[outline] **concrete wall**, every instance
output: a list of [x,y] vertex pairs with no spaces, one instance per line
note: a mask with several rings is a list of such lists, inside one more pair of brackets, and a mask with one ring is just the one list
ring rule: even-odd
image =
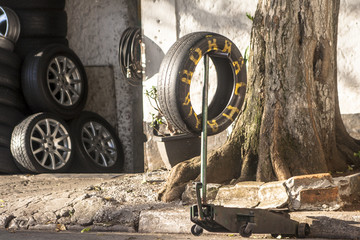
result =
[[[253,0],[183,0],[179,1],[171,0],[142,0],[142,5],[147,7],[142,9],[142,22],[145,36],[152,45],[156,44],[159,51],[147,52],[147,67],[151,70],[151,74],[148,75],[149,81],[146,86],[156,85],[157,73],[159,62],[172,44],[180,37],[186,34],[196,31],[210,31],[219,33],[228,37],[235,43],[243,54],[250,41],[251,22],[246,16],[247,12],[253,15],[256,9],[257,1]],[[360,69],[357,62],[360,57],[360,49],[358,46],[358,39],[360,35],[360,27],[359,23],[360,9],[360,1],[356,0],[342,0],[339,18],[338,51],[338,84],[340,107],[342,113],[356,113],[360,112],[360,100],[357,99],[360,95]],[[152,110],[147,107],[145,102],[144,114],[145,120],[148,120],[147,113]],[[155,59],[156,64],[152,64]]]
[[[125,152],[125,169],[127,172],[142,171],[143,167],[142,128],[142,112],[138,110],[142,108],[142,88],[129,85],[122,75],[118,60],[118,47],[121,36],[126,27],[139,25],[137,14],[137,1],[115,0],[67,0],[66,5],[66,9],[68,16],[68,38],[70,46],[77,54],[80,58],[85,66],[106,66],[103,70],[97,67],[97,72],[104,70],[105,74],[89,75],[89,84],[91,89],[101,88],[106,94],[102,96],[105,100],[101,105],[92,99],[95,105],[86,107],[99,113],[104,112],[102,108],[115,108],[116,116],[116,127]],[[115,95],[108,91],[104,90],[110,86],[112,81],[115,88]],[[113,70],[113,74],[108,73]],[[88,73],[92,73],[91,69]],[[104,104],[108,101],[108,105]],[[112,103],[116,103],[114,107]]]

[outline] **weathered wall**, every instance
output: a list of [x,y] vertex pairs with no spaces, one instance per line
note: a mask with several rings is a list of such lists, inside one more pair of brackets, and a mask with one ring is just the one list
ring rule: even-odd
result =
[[[89,77],[89,85],[95,86],[102,88],[102,81],[106,82],[113,81],[115,88],[115,97],[111,94],[104,95],[103,98],[109,102],[109,106],[102,104],[97,108],[110,107],[115,101],[117,118],[116,125],[120,139],[124,147],[125,157],[125,170],[129,172],[138,171],[142,171],[143,167],[142,128],[142,111],[141,113],[142,93],[141,88],[132,86],[127,83],[122,74],[118,61],[118,47],[121,36],[126,27],[138,25],[137,18],[137,1],[115,0],[67,0],[66,5],[66,9],[68,16],[68,38],[70,47],[75,51],[82,61],[85,66],[110,66],[113,70],[113,79],[101,79],[102,77],[111,76],[111,74],[99,75],[99,78]],[[95,111],[95,109],[87,106]]]
[[360,66],[359,68],[360,50],[359,40],[360,32],[360,0],[341,0],[338,30],[338,85],[339,99],[341,112],[345,114],[354,113],[360,113],[360,102],[359,98],[360,94]]

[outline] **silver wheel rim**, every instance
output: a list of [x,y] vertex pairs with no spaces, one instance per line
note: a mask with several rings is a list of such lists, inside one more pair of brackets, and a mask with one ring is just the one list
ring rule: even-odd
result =
[[57,121],[53,119],[46,118],[40,121],[36,124],[32,130],[30,137],[30,141],[31,151],[36,161],[43,167],[50,170],[57,170],[62,168],[69,161],[71,153],[71,142],[68,131],[66,129],[62,124]]
[[6,7],[0,7],[0,36],[7,38],[13,42],[15,43],[18,39],[20,34],[20,22],[18,17],[14,11]]
[[72,106],[78,102],[82,93],[82,81],[80,72],[78,68],[71,59],[63,56],[58,56],[53,58],[48,67],[47,74],[47,78],[48,88],[54,100],[59,104],[66,107]]
[[99,123],[91,121],[86,123],[83,127],[81,133],[81,140],[84,148],[87,153],[95,164],[102,167],[109,167],[113,166],[116,162],[117,156],[117,151],[114,139],[107,129]]

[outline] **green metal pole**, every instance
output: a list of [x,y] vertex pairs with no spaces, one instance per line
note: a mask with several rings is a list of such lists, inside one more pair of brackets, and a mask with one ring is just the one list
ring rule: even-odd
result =
[[201,195],[203,203],[204,204],[206,204],[207,181],[206,177],[207,159],[207,132],[208,110],[208,93],[209,71],[209,58],[208,54],[204,54],[204,79],[203,88],[202,109],[202,122],[201,143],[201,176],[202,190]]

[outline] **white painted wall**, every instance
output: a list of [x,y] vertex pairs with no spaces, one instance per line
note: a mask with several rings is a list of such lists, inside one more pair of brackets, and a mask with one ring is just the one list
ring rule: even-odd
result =
[[[257,0],[147,0],[142,0],[143,7],[142,12],[142,23],[145,36],[158,45],[164,55],[172,44],[180,37],[192,32],[199,31],[212,31],[223,35],[231,39],[238,47],[242,54],[249,45],[251,26],[252,22],[246,17],[246,13],[254,15],[256,8]],[[339,18],[338,51],[338,85],[340,108],[342,113],[360,113],[360,100],[358,100],[360,93],[360,68],[357,61],[360,59],[360,47],[358,47],[360,32],[359,18],[360,14],[360,0],[341,0],[341,6]],[[150,79],[146,85],[148,87],[156,84],[158,65],[153,65],[152,61],[162,59],[163,55],[159,54],[147,53],[147,67],[152,69]],[[144,117],[145,121],[149,121],[148,112],[151,112],[151,108],[145,104],[144,111]],[[163,20],[166,15],[166,21]]]

